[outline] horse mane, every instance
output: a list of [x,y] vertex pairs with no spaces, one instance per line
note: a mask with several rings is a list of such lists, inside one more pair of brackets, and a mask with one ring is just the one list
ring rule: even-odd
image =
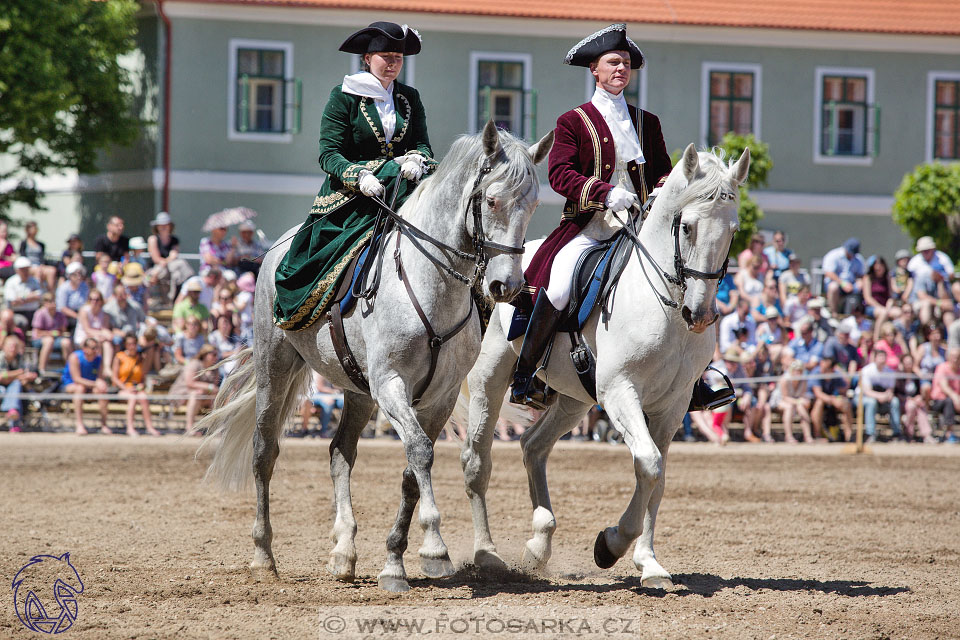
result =
[[[536,172],[534,163],[528,151],[526,143],[507,131],[498,130],[501,150],[493,164],[492,169],[475,191],[483,191],[491,182],[502,182],[504,186],[504,195],[510,198],[503,203],[508,207],[516,200],[526,195],[526,189],[521,193],[521,186],[531,178],[536,182]],[[482,132],[475,134],[463,134],[456,138],[431,179],[423,182],[418,190],[422,190],[424,195],[431,189],[436,189],[449,182],[455,184],[474,179],[483,157]]]
[[[725,160],[725,150],[719,147],[714,147],[710,149],[702,149],[698,152],[700,164],[700,174],[696,180],[690,184],[690,188],[684,190],[678,203],[678,208],[683,209],[697,201],[703,204],[694,207],[707,209],[723,192],[732,192],[727,189],[727,178],[730,167],[735,163],[735,159]],[[732,189],[735,200],[739,204],[739,189]]]

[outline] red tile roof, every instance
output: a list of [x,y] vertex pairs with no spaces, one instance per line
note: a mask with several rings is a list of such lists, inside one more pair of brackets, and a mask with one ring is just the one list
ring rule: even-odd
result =
[[585,2],[581,0],[187,0],[208,3],[285,6],[312,8],[355,9],[530,18],[541,18],[661,24],[811,30],[937,35],[960,35],[960,0],[604,0],[600,2]]

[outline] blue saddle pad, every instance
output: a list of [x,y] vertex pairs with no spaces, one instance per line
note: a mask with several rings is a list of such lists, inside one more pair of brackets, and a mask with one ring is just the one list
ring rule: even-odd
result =
[[360,255],[353,273],[351,276],[351,284],[345,295],[339,303],[341,316],[347,314],[353,307],[356,303],[356,299],[353,294],[354,287],[361,272],[369,251],[370,244],[366,245]]

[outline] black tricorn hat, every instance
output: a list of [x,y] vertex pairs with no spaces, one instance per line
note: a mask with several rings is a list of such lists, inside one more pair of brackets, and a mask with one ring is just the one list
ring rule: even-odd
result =
[[421,51],[421,40],[419,34],[413,29],[405,25],[398,25],[391,22],[380,21],[372,23],[367,27],[352,34],[344,41],[339,50],[347,53],[360,54],[379,52],[398,52],[407,55],[415,55]]
[[626,23],[615,23],[583,39],[568,52],[564,60],[564,64],[587,67],[600,56],[609,51],[629,51],[631,60],[631,68],[638,69],[644,66],[644,57],[637,44],[626,35]]

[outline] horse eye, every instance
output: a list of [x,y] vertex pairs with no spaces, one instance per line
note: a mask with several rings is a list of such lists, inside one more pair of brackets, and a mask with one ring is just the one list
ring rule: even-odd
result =
[[496,200],[494,197],[488,196],[486,199],[487,206],[492,209],[496,209]]
[[682,224],[682,229],[685,235],[689,235],[691,230],[691,228],[689,224],[685,223]]

